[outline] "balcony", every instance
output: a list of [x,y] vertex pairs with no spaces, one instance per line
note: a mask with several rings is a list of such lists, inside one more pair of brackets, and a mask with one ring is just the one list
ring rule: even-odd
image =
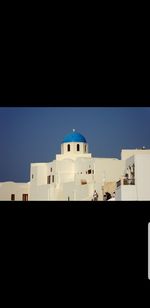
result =
[[134,179],[129,179],[125,177],[123,177],[123,178],[116,182],[116,186],[117,188],[122,185],[135,185],[135,179],[133,178]]

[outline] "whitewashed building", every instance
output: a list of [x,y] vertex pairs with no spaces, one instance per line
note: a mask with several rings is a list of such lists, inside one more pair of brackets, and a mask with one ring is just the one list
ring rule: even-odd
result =
[[34,200],[42,201],[45,200],[66,200],[70,201],[77,200],[89,201],[93,199],[94,190],[96,190],[98,194],[98,200],[104,200],[104,195],[106,192],[113,193],[116,186],[116,193],[112,200],[126,200],[127,197],[130,200],[135,200],[137,196],[134,191],[138,188],[138,198],[150,198],[149,194],[146,189],[143,196],[143,183],[137,179],[136,185],[130,185],[129,189],[132,190],[125,193],[123,185],[120,184],[130,164],[133,168],[134,163],[139,179],[139,172],[144,179],[146,171],[146,179],[149,179],[150,170],[140,169],[140,161],[144,165],[144,169],[149,164],[150,167],[150,149],[147,155],[144,164],[141,156],[140,155],[137,161],[136,155],[132,155],[134,151],[123,150],[121,160],[114,158],[94,158],[90,152],[89,154],[88,144],[84,136],[74,130],[73,132],[65,136],[61,144],[61,153],[56,155],[56,159],[47,163],[31,163],[30,172],[30,181],[27,183],[18,183],[10,182],[0,183],[0,200]]
[[150,150],[146,150],[142,149],[144,150],[123,150],[122,153],[122,158],[125,159],[125,165],[124,176],[120,178],[120,179],[116,184],[116,189],[115,200],[129,201],[130,200],[139,201],[146,200],[150,200]]

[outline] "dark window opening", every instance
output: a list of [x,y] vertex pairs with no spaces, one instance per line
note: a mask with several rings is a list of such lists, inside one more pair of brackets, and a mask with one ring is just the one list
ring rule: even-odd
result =
[[80,151],[80,146],[81,145],[77,144],[77,151]]
[[22,201],[28,201],[28,194],[22,194]]
[[34,176],[32,173],[32,178],[33,180]]
[[89,169],[88,172],[88,174],[91,174],[91,169]]
[[83,179],[81,181],[81,185],[83,185],[87,184],[87,181]]
[[52,172],[52,168],[50,168],[51,173]]
[[15,201],[15,194],[11,194],[11,201]]
[[51,180],[51,176],[49,176],[51,175],[47,176],[47,184],[50,184]]
[[70,144],[67,145],[67,150],[70,151]]
[[52,175],[52,181],[54,184],[54,175]]

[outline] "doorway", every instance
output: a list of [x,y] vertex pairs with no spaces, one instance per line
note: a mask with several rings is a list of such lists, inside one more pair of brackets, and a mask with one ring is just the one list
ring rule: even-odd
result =
[[28,201],[28,194],[23,194],[22,197],[22,201]]

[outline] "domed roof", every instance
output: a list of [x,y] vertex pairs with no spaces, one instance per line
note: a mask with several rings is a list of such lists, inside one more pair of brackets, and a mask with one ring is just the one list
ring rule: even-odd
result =
[[73,132],[65,136],[63,140],[63,143],[77,142],[81,142],[86,143],[86,140],[84,136],[79,133],[76,132],[74,128],[73,131]]

